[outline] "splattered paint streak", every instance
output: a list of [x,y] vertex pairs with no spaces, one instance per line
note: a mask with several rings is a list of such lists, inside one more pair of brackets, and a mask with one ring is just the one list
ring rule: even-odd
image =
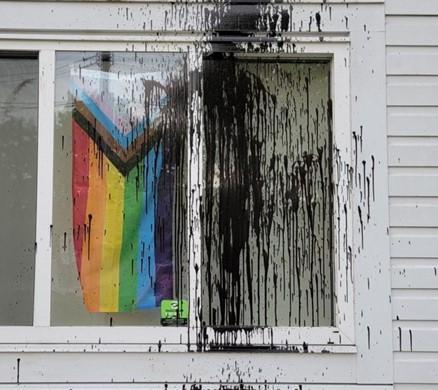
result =
[[76,261],[83,293],[84,304],[89,312],[122,312],[157,307],[163,298],[174,298],[175,281],[175,252],[182,251],[180,247],[173,249],[182,235],[173,219],[183,216],[181,194],[176,191],[184,175],[185,92],[183,66],[178,77],[172,77],[148,63],[153,58],[144,55],[129,67],[123,65],[125,58],[121,58],[122,65],[109,55],[108,61],[103,60],[100,70],[74,69],[71,73],[71,92],[74,97],[72,112],[73,154],[73,236]]
[[329,64],[286,62],[214,54],[204,60],[205,163],[203,207],[202,322],[214,327],[271,326],[328,326],[334,323],[332,236],[332,178],[331,137],[329,102]]

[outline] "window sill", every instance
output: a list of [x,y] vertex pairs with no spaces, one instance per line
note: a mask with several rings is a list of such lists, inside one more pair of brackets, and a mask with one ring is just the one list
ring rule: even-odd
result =
[[[72,343],[68,344],[26,343],[18,344],[0,344],[0,353],[91,353],[164,353],[168,352],[173,353],[195,352],[187,350],[187,345],[179,344],[93,344]],[[242,353],[246,352],[251,353],[307,353],[322,354],[326,353],[343,354],[354,354],[358,351],[355,345],[294,345],[274,346],[270,349],[263,346],[251,345],[249,348],[244,346],[237,346],[228,349],[226,348],[219,350],[211,350],[204,353],[222,353],[237,352]]]
[[[201,349],[196,344],[196,331],[185,327],[35,327],[0,327],[0,353],[83,353],[145,353],[168,352],[193,352]],[[245,337],[245,331],[238,331],[243,337],[238,336],[231,339],[211,338],[211,343],[205,344],[202,350],[211,353],[231,352],[272,353],[320,353],[353,354],[357,352],[356,346],[335,327],[309,328],[302,328],[276,328],[274,333],[273,328],[262,328],[254,330],[251,338]]]

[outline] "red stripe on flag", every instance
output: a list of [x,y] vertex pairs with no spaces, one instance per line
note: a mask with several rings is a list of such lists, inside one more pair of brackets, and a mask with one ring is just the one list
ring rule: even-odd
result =
[[89,182],[89,137],[73,119],[72,123],[73,143],[73,166],[72,187],[73,209],[74,244],[78,273],[80,273],[81,267],[81,261],[83,246],[86,239],[88,239],[86,230],[87,218],[86,214]]

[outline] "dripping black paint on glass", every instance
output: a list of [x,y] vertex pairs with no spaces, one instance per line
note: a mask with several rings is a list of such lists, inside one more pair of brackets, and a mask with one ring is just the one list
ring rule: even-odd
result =
[[328,62],[296,62],[217,54],[204,58],[203,71],[204,111],[204,177],[202,213],[203,217],[202,299],[202,321],[212,327],[273,326],[329,326],[333,324],[332,209],[331,128],[329,110],[329,87],[330,67]]

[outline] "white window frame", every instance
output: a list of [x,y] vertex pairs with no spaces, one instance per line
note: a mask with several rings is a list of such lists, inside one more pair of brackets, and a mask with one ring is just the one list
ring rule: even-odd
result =
[[[340,246],[347,248],[352,246],[353,229],[352,206],[353,202],[351,190],[348,186],[348,179],[342,174],[337,178],[336,159],[333,155],[333,177],[336,187],[333,203],[337,196],[348,201],[347,216],[338,219],[338,214],[345,214],[334,206],[333,231],[348,231],[334,249],[333,257],[335,268],[335,289],[334,293],[337,297],[335,305],[335,326],[311,327],[261,327],[249,332],[232,331],[226,332],[219,341],[227,344],[231,340],[234,347],[241,345],[248,349],[248,341],[255,350],[259,347],[270,347],[280,350],[322,352],[343,352],[356,353],[354,325],[354,280],[346,282],[352,275],[345,265],[350,266],[346,253]],[[338,158],[345,162],[352,163],[350,112],[350,62],[349,41],[346,37],[323,42],[310,39],[306,41],[298,40],[291,43],[285,43],[281,52],[247,54],[251,57],[272,59],[277,57],[288,60],[313,59],[329,60],[331,73],[330,97],[333,103],[333,143],[338,150]],[[198,339],[216,340],[213,327],[202,328],[196,307],[191,312],[191,316],[195,316]],[[196,223],[193,230],[193,246],[201,249],[201,225]],[[203,161],[202,156],[195,156],[192,165],[192,174],[202,179],[202,172],[198,171],[198,161]],[[201,153],[204,149],[198,130],[192,143],[200,146],[196,152]],[[202,192],[202,181],[196,181],[192,190],[198,198]],[[194,264],[201,270],[201,250],[197,250],[194,255]],[[201,289],[196,287],[194,302],[201,302]],[[197,57],[197,68],[202,70],[202,50]],[[196,273],[195,285],[200,287],[201,281],[200,273]],[[200,221],[200,211],[197,210],[194,221]],[[200,116],[200,127],[202,127],[202,114]]]
[[[192,140],[187,139],[188,145],[200,145],[192,150],[188,149],[189,173],[188,193],[189,199],[188,218],[193,234],[188,236],[188,247],[190,274],[190,314],[188,327],[127,326],[119,327],[89,326],[50,326],[51,272],[51,226],[52,222],[54,122],[55,58],[56,51],[126,51],[149,52],[183,52],[188,54],[188,72],[202,69],[202,55],[209,50],[209,45],[194,44],[201,37],[184,38],[172,37],[172,44],[161,37],[150,37],[147,43],[127,41],[81,40],[76,35],[59,41],[0,41],[0,50],[39,51],[38,165],[37,192],[37,215],[35,271],[34,322],[33,327],[0,327],[0,350],[59,351],[122,351],[193,351],[197,350],[202,337],[196,302],[200,301],[200,273],[194,273],[195,266],[201,268],[201,235],[199,195],[202,191],[202,139],[200,135],[203,120],[202,105],[199,88],[189,80],[191,98],[189,100],[189,126],[195,129]],[[306,349],[310,352],[356,353],[355,339],[354,298],[353,283],[344,282],[350,277],[346,267],[348,260],[345,252],[340,246],[352,247],[353,227],[352,212],[347,212],[347,226],[344,218],[340,218],[340,226],[336,226],[338,216],[334,215],[335,230],[347,231],[348,242],[343,238],[335,247],[336,272],[335,281],[337,301],[335,309],[336,327],[266,327],[255,331],[251,339],[253,345],[287,346],[296,350]],[[267,54],[270,58],[280,55],[292,60],[305,58],[329,59],[331,66],[331,97],[333,104],[333,140],[342,161],[352,162],[350,114],[350,46],[348,36],[334,36],[321,42],[318,37],[305,37],[283,44],[283,53],[272,52]],[[350,209],[353,202],[347,180],[343,172],[340,177],[334,178],[338,185],[337,194],[341,199],[349,199]],[[236,343],[244,343],[246,339],[237,333]],[[213,332],[209,327],[206,332]],[[192,132],[188,131],[188,138]]]

